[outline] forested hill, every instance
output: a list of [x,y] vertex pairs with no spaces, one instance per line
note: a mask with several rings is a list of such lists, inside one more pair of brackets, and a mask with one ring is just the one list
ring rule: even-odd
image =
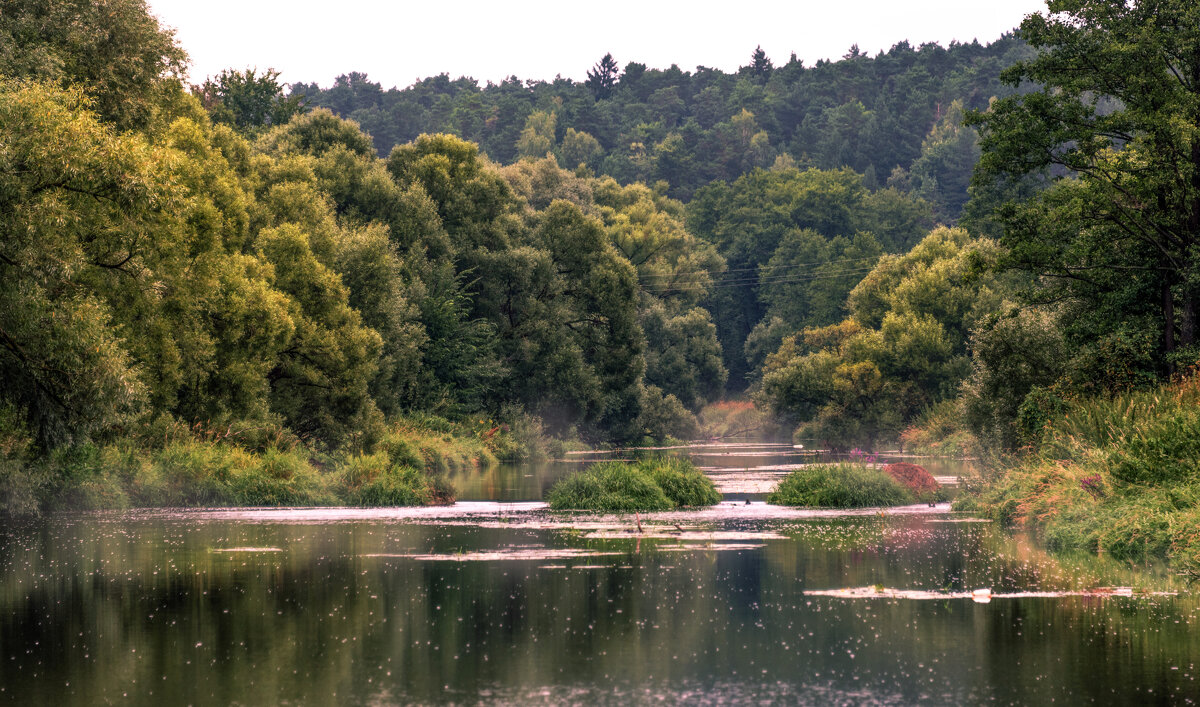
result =
[[439,75],[402,89],[384,89],[361,72],[340,76],[330,88],[300,83],[291,85],[293,95],[304,94],[309,105],[324,107],[357,122],[371,135],[381,156],[425,133],[449,132],[479,144],[488,157],[500,163],[553,153],[563,167],[575,170],[580,164],[624,183],[666,181],[671,196],[688,201],[696,190],[714,180],[730,181],[756,167],[771,167],[778,159],[802,167],[834,168],[849,167],[864,175],[867,188],[911,180],[913,189],[933,203],[944,220],[953,220],[960,210],[976,155],[973,142],[966,142],[958,154],[933,132],[961,100],[963,108],[986,108],[990,99],[1013,92],[999,81],[1000,71],[1031,52],[1020,40],[1009,34],[990,44],[912,45],[903,42],[872,58],[854,46],[842,59],[806,66],[794,56],[778,67],[760,49],[734,74],[699,66],[692,73],[679,68],[653,69],[632,61],[623,67],[607,55],[590,72],[586,83],[559,78],[549,82],[512,78],[480,87],[476,80]]

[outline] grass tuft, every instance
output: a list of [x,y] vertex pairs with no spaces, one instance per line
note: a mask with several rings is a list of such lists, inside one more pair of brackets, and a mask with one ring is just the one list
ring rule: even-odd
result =
[[890,506],[910,504],[916,501],[912,493],[883,471],[855,463],[837,463],[833,464],[811,464],[790,473],[767,498],[769,504],[826,508],[853,508]]
[[648,511],[668,510],[682,506],[707,506],[720,502],[720,495],[710,480],[687,460],[668,457],[642,460],[636,464],[614,461],[600,462],[579,473],[573,474],[559,481],[548,491],[546,499],[553,510]]

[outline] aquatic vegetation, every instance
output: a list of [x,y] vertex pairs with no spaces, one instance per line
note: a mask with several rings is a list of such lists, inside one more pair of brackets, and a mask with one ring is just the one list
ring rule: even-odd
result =
[[767,501],[771,504],[828,508],[853,508],[900,505],[914,503],[915,497],[909,490],[883,471],[860,464],[849,463],[807,465],[790,473],[768,497]]
[[644,460],[638,463],[637,468],[648,474],[664,493],[676,506],[683,507],[711,506],[721,501],[721,496],[710,479],[689,461],[678,457],[664,457],[666,458]]
[[617,461],[608,461],[595,464],[583,471],[564,478],[547,492],[546,499],[552,509],[560,510],[653,511],[670,509],[682,506],[708,506],[720,502],[720,496],[712,482],[689,461],[677,458],[652,458],[633,464]]
[[667,510],[673,507],[673,503],[653,480],[630,464],[612,461],[596,464],[586,470],[567,477],[560,481],[547,492],[546,499],[552,509],[625,511]]

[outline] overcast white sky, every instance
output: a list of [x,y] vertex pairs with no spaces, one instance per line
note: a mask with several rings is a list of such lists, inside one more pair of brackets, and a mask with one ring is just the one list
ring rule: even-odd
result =
[[196,82],[225,68],[276,68],[285,82],[316,81],[327,87],[337,75],[361,70],[385,87],[406,86],[421,78],[441,73],[497,81],[514,74],[521,78],[550,79],[556,74],[579,80],[604,53],[612,52],[620,66],[635,60],[660,69],[675,63],[687,71],[699,65],[731,71],[745,64],[757,44],[779,65],[794,52],[809,65],[821,58],[838,58],[854,43],[871,55],[900,41],[947,43],[952,40],[989,42],[1017,26],[1027,13],[1045,9],[1043,0],[770,0],[723,2],[662,2],[658,0],[596,0],[572,3],[552,0],[482,1],[292,0],[147,0],[161,22],[177,30],[177,38],[192,58],[191,79]]

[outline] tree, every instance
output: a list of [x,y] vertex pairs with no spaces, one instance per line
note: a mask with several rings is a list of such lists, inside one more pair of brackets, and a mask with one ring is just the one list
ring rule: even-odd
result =
[[100,117],[122,129],[141,129],[146,127],[159,106],[179,85],[175,79],[185,71],[188,56],[176,43],[170,30],[163,29],[149,12],[144,0],[20,0],[8,0],[0,6],[0,75],[55,81],[62,86],[76,85],[83,88],[93,99],[92,108]]
[[977,271],[997,259],[996,243],[983,239],[974,240],[962,229],[937,228],[911,251],[903,256],[885,256],[852,292],[848,304],[851,316],[839,324],[807,329],[785,338],[777,351],[767,356],[755,398],[761,405],[802,425],[798,433],[837,446],[872,444],[879,439],[893,439],[922,409],[955,396],[970,370],[967,345],[969,333],[986,313],[997,311],[1012,285],[1002,276]]
[[221,72],[215,79],[207,79],[202,86],[192,88],[216,121],[231,124],[244,131],[251,131],[268,126],[285,124],[294,116],[305,111],[303,94],[295,93],[284,95],[283,85],[276,81],[280,73],[272,68],[258,75],[256,68],[242,71],[227,69]]
[[751,58],[751,63],[748,67],[754,76],[764,83],[773,69],[773,63],[760,46],[756,46]]
[[587,72],[587,78],[585,84],[597,101],[610,97],[617,82],[620,71],[616,62],[610,53],[606,53],[598,63],[592,69]]
[[1200,124],[1200,6],[1189,0],[1164,0],[1132,3],[1107,0],[1050,0],[1047,12],[1030,15],[1021,25],[1020,36],[1040,53],[1007,69],[1001,77],[1011,86],[1031,80],[1040,90],[1000,99],[988,111],[972,113],[968,122],[979,127],[983,153],[977,177],[980,186],[1052,173],[1056,185],[1029,202],[1008,204],[1000,211],[1013,264],[1041,275],[1047,284],[1046,298],[1079,302],[1081,310],[1105,309],[1110,320],[1104,328],[1137,322],[1146,299],[1156,302],[1160,366],[1169,370],[1177,347],[1197,344],[1197,299],[1200,294]]
[[516,145],[518,156],[524,159],[539,159],[552,152],[556,144],[555,129],[557,116],[555,112],[534,111],[528,117]]

